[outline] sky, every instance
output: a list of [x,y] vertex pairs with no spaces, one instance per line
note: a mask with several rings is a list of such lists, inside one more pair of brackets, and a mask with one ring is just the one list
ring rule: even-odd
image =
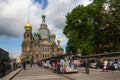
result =
[[42,20],[41,18],[41,14],[44,12],[46,15],[46,24],[48,25],[48,29],[51,31],[53,26],[54,33],[56,34],[56,41],[59,36],[61,40],[61,46],[65,51],[66,44],[68,40],[63,33],[63,31],[65,24],[65,19],[66,21],[65,15],[67,15],[67,13],[72,11],[72,9],[81,4],[82,5],[86,5],[92,2],[92,0],[0,0],[0,48],[1,48],[9,52],[11,56],[19,54],[21,54],[21,46],[23,39],[23,35],[25,30],[24,29],[25,24],[27,21],[29,15],[29,20],[32,25],[33,32],[34,32],[36,28],[40,25]]

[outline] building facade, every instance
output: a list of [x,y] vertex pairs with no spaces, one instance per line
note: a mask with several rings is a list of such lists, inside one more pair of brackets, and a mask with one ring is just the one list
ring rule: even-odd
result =
[[29,21],[28,19],[28,21],[25,25],[25,31],[23,37],[22,47],[22,51],[21,58],[24,59],[36,61],[46,59],[54,56],[63,55],[63,48],[61,48],[60,43],[60,39],[57,40],[58,43],[55,42],[56,35],[54,34],[53,30],[51,31],[49,30],[45,21],[45,17],[46,17],[43,13],[42,16],[42,23],[41,23],[39,28],[37,29],[36,30],[33,34],[32,31],[32,26]]

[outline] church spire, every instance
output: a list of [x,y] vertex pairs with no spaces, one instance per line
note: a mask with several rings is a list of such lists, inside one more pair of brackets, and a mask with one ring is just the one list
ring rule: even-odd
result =
[[[42,16],[41,14],[42,19],[42,23],[45,23],[45,18],[46,16],[43,9],[42,10]],[[44,4],[44,0],[42,0],[42,4],[41,2],[43,8]]]
[[52,28],[52,35],[54,33],[53,26]]
[[30,22],[29,21],[29,7],[28,9],[28,19],[26,24],[25,25],[25,30],[27,28],[31,28],[32,30],[32,26]]
[[30,11],[28,6],[28,17],[27,15],[28,19],[28,23],[29,21]]
[[46,15],[45,16],[44,11],[41,16],[42,18],[42,22],[40,26],[41,26],[41,28],[47,29],[47,25],[45,21]]
[[42,23],[45,23],[45,17],[46,17],[45,13],[42,13],[41,18],[42,16]]
[[58,46],[58,48],[61,48],[60,43],[61,41],[59,36],[57,40]]

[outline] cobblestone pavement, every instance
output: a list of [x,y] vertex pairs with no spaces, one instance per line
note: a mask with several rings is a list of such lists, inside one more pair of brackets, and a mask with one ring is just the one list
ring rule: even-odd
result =
[[49,71],[46,69],[41,68],[36,65],[32,65],[34,66],[31,68],[30,67],[28,64],[26,70],[22,70],[11,80],[70,80],[60,75],[54,73],[50,71]]
[[66,76],[73,78],[75,80],[120,80],[120,71],[111,71],[103,72],[102,70],[98,69],[90,69],[90,74],[85,74],[85,69],[84,68],[80,68],[79,71],[79,73],[67,74],[63,74]]

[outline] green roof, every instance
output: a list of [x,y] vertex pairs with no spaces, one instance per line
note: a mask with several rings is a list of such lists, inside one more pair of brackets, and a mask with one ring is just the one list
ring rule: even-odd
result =
[[34,36],[39,36],[40,34],[40,33],[37,29],[34,33]]
[[53,33],[51,33],[50,36],[51,38],[55,38],[57,36]]

